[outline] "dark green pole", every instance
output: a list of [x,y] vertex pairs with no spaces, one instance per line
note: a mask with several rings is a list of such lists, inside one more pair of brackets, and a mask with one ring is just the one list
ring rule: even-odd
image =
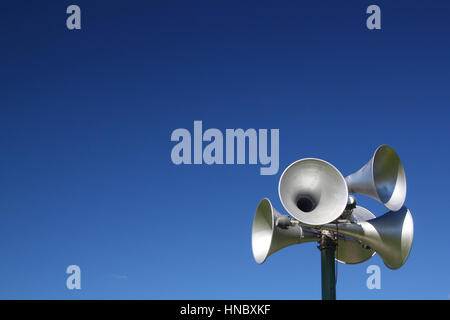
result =
[[336,290],[335,267],[335,257],[336,241],[333,239],[331,234],[325,231],[322,231],[322,234],[319,247],[318,247],[321,252],[321,266],[322,288],[322,300],[336,300]]

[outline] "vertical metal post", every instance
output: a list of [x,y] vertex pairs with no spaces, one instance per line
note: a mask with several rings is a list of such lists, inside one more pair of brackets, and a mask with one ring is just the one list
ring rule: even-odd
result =
[[336,290],[335,267],[335,260],[336,240],[334,240],[332,234],[327,231],[322,231],[322,234],[319,247],[318,247],[321,252],[321,267],[322,289],[322,300],[336,300]]

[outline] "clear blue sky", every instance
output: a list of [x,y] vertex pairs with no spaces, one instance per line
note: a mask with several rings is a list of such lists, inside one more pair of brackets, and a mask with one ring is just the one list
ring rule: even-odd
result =
[[[415,235],[411,256],[403,267],[395,271],[386,268],[378,255],[358,266],[339,265],[337,299],[447,299],[450,293],[449,268],[449,199],[450,3],[446,1],[199,1],[2,1],[0,8],[0,298],[89,299],[95,298],[158,299],[320,299],[320,253],[314,244],[292,246],[277,253],[261,266],[254,263],[251,251],[251,224],[258,201],[267,196],[282,213],[277,191],[279,176],[286,166],[299,158],[316,157],[332,162],[346,176],[367,162],[378,145],[389,144],[398,152],[406,169],[408,187],[406,202],[414,217]],[[280,170],[276,176],[259,176],[259,165],[175,166],[170,159],[172,131],[179,127],[193,130],[193,120],[202,120],[204,128],[280,128]],[[66,9],[69,4],[78,4],[82,11],[82,29],[76,32],[65,29]],[[67,291],[65,268],[74,263],[82,268],[82,290]],[[381,7],[382,30],[370,31],[365,28],[366,7],[375,3]],[[366,289],[366,268],[373,263],[381,266],[381,290]],[[359,195],[358,202],[379,216],[387,210],[375,201]]]

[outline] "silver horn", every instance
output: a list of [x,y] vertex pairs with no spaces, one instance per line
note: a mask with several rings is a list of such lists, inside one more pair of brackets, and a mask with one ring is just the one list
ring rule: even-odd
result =
[[358,171],[346,177],[349,193],[360,193],[368,196],[384,204],[389,210],[396,211],[400,209],[403,205],[406,197],[406,179],[404,169],[399,157],[395,151],[390,147],[386,145],[381,145],[375,152],[371,160]]
[[314,226],[328,223],[333,221],[339,217],[344,211],[347,204],[348,194],[346,182],[343,176],[334,166],[327,162],[319,159],[309,158],[299,160],[288,166],[281,176],[279,183],[279,195],[282,203],[287,212],[303,224]]
[[389,269],[398,269],[405,263],[409,255],[412,246],[413,238],[413,221],[411,213],[406,207],[402,207],[399,211],[391,211],[380,217],[371,220],[352,223],[326,224],[320,227],[324,229],[334,231],[360,241],[364,244],[375,250],[380,256]]
[[319,241],[319,236],[316,231],[301,227],[297,225],[290,225],[290,220],[288,216],[279,214],[268,199],[264,198],[259,204],[254,217],[252,229],[252,250],[255,261],[259,264],[263,263],[271,254],[283,248],[295,244],[307,242]]
[[[336,252],[336,261],[346,264],[356,264],[361,263],[368,260],[375,254],[375,250],[363,244],[359,241],[346,236],[338,235],[338,242]],[[357,205],[352,211],[350,218],[351,222],[356,223],[369,220],[376,218],[376,216],[366,209]]]

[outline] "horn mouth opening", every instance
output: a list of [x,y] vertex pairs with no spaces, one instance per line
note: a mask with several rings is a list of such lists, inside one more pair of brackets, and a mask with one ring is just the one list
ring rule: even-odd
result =
[[343,213],[347,204],[348,196],[348,190],[346,182],[341,173],[332,165],[324,160],[313,158],[307,158],[298,160],[287,167],[281,176],[279,183],[279,195],[283,206],[289,214],[301,222],[307,225],[320,225],[333,221]]
[[389,209],[393,211],[400,210],[404,203],[406,196],[406,178],[404,168],[398,155],[390,146],[384,145],[377,149],[373,158],[373,176],[377,194],[382,203]]
[[252,250],[255,261],[259,264],[262,264],[266,259],[268,255],[272,241],[273,232],[274,224],[274,219],[273,215],[271,202],[267,199],[263,199],[259,204],[256,210],[253,222],[252,231]]

